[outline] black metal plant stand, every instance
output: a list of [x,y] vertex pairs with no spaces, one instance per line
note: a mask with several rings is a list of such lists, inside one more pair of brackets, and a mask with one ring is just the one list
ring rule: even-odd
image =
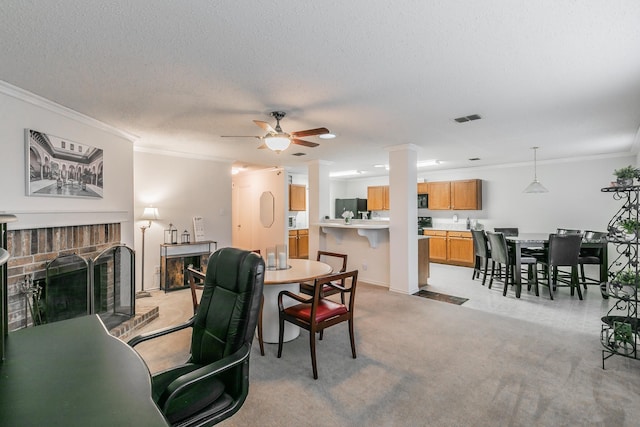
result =
[[603,297],[612,299],[613,304],[606,315],[602,317],[601,336],[601,342],[604,348],[602,352],[602,366],[605,370],[605,360],[615,355],[631,358],[638,359],[638,348],[640,344],[638,313],[638,286],[640,286],[640,271],[638,263],[639,248],[640,242],[639,238],[640,230],[633,234],[629,234],[620,226],[623,222],[631,220],[640,220],[640,186],[631,186],[604,187],[600,191],[612,193],[614,200],[622,201],[622,206],[608,224],[608,242],[616,248],[616,254],[609,266],[608,282],[600,284]]

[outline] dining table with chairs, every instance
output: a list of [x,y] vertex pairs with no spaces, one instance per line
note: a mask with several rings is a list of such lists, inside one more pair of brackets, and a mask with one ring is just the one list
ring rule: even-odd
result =
[[[516,288],[516,297],[520,296],[522,284],[522,257],[527,256],[533,251],[544,252],[545,248],[548,248],[550,236],[550,233],[520,233],[516,235],[505,236],[509,249],[513,257],[514,263],[514,285]],[[587,235],[582,238],[580,246],[580,250],[587,249],[595,249],[594,256],[598,258],[599,262],[599,275],[597,282],[602,283],[607,281],[608,273],[608,268],[607,239],[601,237],[591,238]],[[587,284],[583,279],[583,284]]]

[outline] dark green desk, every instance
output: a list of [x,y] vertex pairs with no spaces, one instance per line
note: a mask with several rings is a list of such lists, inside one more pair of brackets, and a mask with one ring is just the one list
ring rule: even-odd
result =
[[110,426],[168,426],[167,422],[151,398],[151,384],[148,369],[138,354],[123,342],[108,334],[99,317],[93,315],[16,331],[9,334],[6,343],[6,359],[0,365],[0,424],[8,426]]

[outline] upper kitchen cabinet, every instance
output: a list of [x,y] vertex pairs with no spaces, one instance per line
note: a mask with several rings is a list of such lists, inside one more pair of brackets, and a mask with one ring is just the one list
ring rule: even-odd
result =
[[304,185],[290,184],[289,187],[289,211],[306,211],[306,188]]
[[447,181],[441,182],[428,182],[428,208],[434,210],[482,210],[482,180],[476,179],[470,180]]
[[389,210],[389,186],[368,186],[367,189],[367,210],[373,211],[378,210]]
[[427,194],[428,192],[428,183],[424,182],[422,183],[418,183],[417,186],[417,193],[420,194]]

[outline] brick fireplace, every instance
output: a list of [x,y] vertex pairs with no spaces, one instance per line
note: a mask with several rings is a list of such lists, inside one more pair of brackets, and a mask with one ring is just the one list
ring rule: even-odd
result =
[[[48,263],[74,254],[85,259],[93,259],[107,249],[120,244],[121,240],[121,230],[119,222],[110,224],[101,224],[15,230],[7,230],[7,247],[10,257],[7,267],[8,321],[9,331],[31,326],[38,323],[38,315],[35,324],[33,317],[34,305],[25,293],[25,283],[33,278],[33,285],[45,288]],[[158,315],[157,307],[120,325],[111,330],[112,334],[123,338],[139,325],[147,323]]]

